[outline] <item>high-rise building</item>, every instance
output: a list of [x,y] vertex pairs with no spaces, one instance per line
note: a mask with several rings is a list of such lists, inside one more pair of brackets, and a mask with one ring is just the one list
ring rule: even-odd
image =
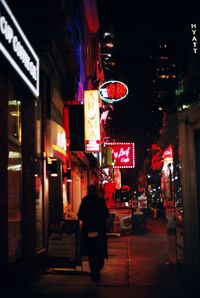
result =
[[176,67],[172,53],[173,52],[169,45],[165,40],[161,42],[156,44],[152,49],[151,54],[149,58],[149,75],[150,87],[151,98],[149,104],[150,109],[149,116],[147,120],[148,125],[147,126],[146,136],[147,146],[148,148],[152,142],[156,142],[159,138],[166,116],[169,112],[175,96],[175,92],[177,84],[177,78]]
[[162,109],[167,110],[171,103],[174,97],[177,80],[176,67],[171,55],[169,46],[166,42],[162,42],[156,47],[152,56],[150,56],[151,68],[152,89],[154,97],[154,101],[157,107]]

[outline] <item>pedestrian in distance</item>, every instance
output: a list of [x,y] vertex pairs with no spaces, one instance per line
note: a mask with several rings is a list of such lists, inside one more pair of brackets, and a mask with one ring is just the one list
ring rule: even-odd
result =
[[88,194],[82,199],[77,216],[80,221],[82,234],[82,243],[81,247],[82,255],[88,256],[88,260],[89,264],[91,280],[96,282],[100,281],[100,272],[104,265],[104,260],[108,257],[107,246],[106,224],[106,220],[109,216],[109,212],[106,206],[106,203],[104,197],[98,193],[98,188],[94,185],[90,185],[88,188]]

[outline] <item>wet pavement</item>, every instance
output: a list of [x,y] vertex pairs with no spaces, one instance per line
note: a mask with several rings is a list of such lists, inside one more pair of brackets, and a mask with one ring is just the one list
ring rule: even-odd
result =
[[166,226],[164,220],[148,218],[147,223],[147,232],[139,234],[129,234],[118,237],[109,236],[108,241],[108,246],[109,256],[101,273],[101,280],[99,283],[90,281],[88,263],[86,258],[82,263],[82,268],[76,268],[76,270],[68,270],[68,268],[50,268],[29,284],[18,285],[14,297],[39,298],[45,297],[54,298],[93,298],[124,298],[128,297],[137,298],[176,298],[188,298],[185,288],[185,282],[178,267],[173,263],[175,258],[169,244],[173,242],[166,233]]

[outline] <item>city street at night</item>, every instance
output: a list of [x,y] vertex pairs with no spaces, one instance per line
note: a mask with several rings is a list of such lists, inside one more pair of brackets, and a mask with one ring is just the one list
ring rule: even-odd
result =
[[200,15],[198,3],[184,3],[148,1],[84,0],[0,0],[0,239],[1,297],[30,298],[137,298],[196,298],[200,292],[200,69]]

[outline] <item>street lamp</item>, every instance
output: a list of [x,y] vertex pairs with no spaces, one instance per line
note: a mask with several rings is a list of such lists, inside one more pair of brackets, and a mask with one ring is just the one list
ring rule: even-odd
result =
[[106,56],[104,57],[111,58],[112,56],[112,54],[110,53],[101,53],[101,56]]
[[104,43],[100,43],[101,48],[113,48],[114,47],[114,43],[110,41],[111,42]]

